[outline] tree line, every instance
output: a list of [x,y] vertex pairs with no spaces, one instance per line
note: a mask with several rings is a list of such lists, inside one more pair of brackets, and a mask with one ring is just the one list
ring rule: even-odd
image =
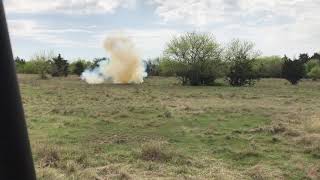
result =
[[96,58],[92,61],[88,61],[84,59],[78,59],[70,63],[69,61],[63,58],[61,54],[55,55],[51,52],[44,52],[46,51],[37,53],[28,61],[17,56],[14,60],[16,65],[16,69],[17,73],[24,74],[39,74],[40,79],[47,79],[49,74],[53,77],[65,77],[71,74],[80,76],[86,69],[93,69],[98,66],[99,62],[108,59],[104,57],[102,58]]
[[276,56],[260,57],[261,53],[257,50],[252,42],[235,39],[230,42],[227,46],[223,47],[212,35],[204,33],[196,33],[192,32],[172,39],[168,44],[164,52],[163,57],[147,61],[147,73],[150,75],[171,76],[175,76],[185,85],[214,85],[217,78],[223,78],[232,86],[237,86],[254,85],[256,81],[262,78],[282,78],[286,79],[291,83],[295,85],[303,78],[310,78],[314,80],[320,79],[320,53],[314,53],[311,57],[307,54],[300,54],[298,58],[291,59],[286,56],[282,57]]
[[[300,54],[298,58],[291,59],[286,56],[282,57],[276,56],[270,56],[260,57],[261,53],[257,50],[252,42],[235,39],[225,46],[223,46],[217,41],[213,35],[206,33],[198,33],[192,32],[173,38],[167,45],[162,56],[154,59],[145,60],[146,70],[149,76],[174,76],[178,78],[183,85],[215,85],[217,79],[223,78],[232,86],[237,86],[254,85],[256,81],[262,78],[282,78],[286,79],[293,84],[297,84],[302,78],[309,78],[315,80],[320,79],[320,53],[314,53],[311,57],[307,54]],[[70,74],[75,74],[80,76],[85,69],[93,69],[98,66],[99,62],[108,58],[97,58],[92,61],[88,61],[83,59],[79,59],[70,63],[60,55],[55,55],[50,52],[41,52],[36,54],[28,61],[17,57],[15,59],[17,73],[34,74],[39,74],[42,79],[48,78],[49,73],[52,77],[67,76]]]

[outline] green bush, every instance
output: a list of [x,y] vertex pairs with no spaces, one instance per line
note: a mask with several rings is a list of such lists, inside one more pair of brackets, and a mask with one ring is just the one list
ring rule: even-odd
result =
[[256,59],[253,65],[254,68],[260,77],[265,78],[281,78],[282,71],[282,67],[283,61],[281,57],[277,56],[269,56],[267,57],[260,57]]
[[20,68],[20,72],[18,73],[31,74],[38,74],[38,69],[37,69],[35,61],[30,60],[32,61],[27,61],[26,64],[21,67]]
[[308,74],[308,77],[313,78],[311,79],[316,80],[320,79],[320,65],[313,67]]
[[14,60],[16,67],[16,72],[19,73],[23,73],[25,64],[26,64],[26,61],[25,60],[18,57],[17,56]]
[[161,58],[160,62],[159,63],[159,69],[160,73],[159,71],[160,76],[164,76],[168,77],[171,76],[175,76],[175,74],[176,70],[174,69],[176,62],[172,61],[169,60],[165,58]]
[[184,85],[188,84],[191,85],[209,85],[213,84],[216,79],[222,75],[222,70],[221,66],[223,65],[221,57],[222,48],[220,46],[216,41],[214,37],[208,34],[192,33],[188,33],[182,36],[173,38],[169,43],[165,51],[165,59],[167,59],[162,66],[165,65],[166,73],[174,73],[182,83]]
[[310,59],[309,55],[307,53],[303,53],[299,55],[299,60],[304,63],[307,63]]
[[61,58],[61,54],[60,53],[57,57],[53,58],[52,59],[51,70],[51,74],[53,77],[66,76],[64,77],[68,76],[69,71],[68,67],[69,69],[69,64],[67,60],[65,60],[62,56]]
[[150,59],[146,61],[145,60],[146,71],[149,77],[150,76],[159,76],[160,74],[160,58],[156,58],[154,59]]
[[320,60],[316,59],[311,59],[307,64],[306,62],[305,68],[307,73],[307,77],[309,78],[313,78],[311,79],[316,80],[320,78],[319,75],[320,77]]
[[229,69],[228,67],[227,79],[230,85],[235,86],[253,85],[255,82],[255,80],[259,79],[258,73],[254,70],[254,66],[255,58],[259,56],[259,52],[255,51],[254,48],[254,44],[250,42],[246,41],[241,41],[237,39],[236,39],[231,42],[227,48],[225,56],[225,58],[228,63]]
[[306,64],[306,70],[308,74],[314,67],[319,66],[320,66],[320,61],[316,59],[312,59],[307,63]]
[[37,53],[34,55],[33,56],[29,62],[27,62],[24,68],[24,70],[26,73],[39,74],[41,79],[45,79],[47,78],[47,74],[49,73],[51,65],[50,66],[50,62],[51,58],[52,60],[53,54],[52,52],[47,52],[43,51],[38,53]]
[[71,73],[74,74],[78,75],[79,76],[83,73],[85,69],[89,68],[91,65],[92,64],[88,61],[80,59],[79,59],[75,61],[70,64],[69,68]]
[[282,77],[288,80],[291,84],[295,85],[304,77],[306,73],[305,68],[304,61],[298,60],[292,60],[285,56],[283,59],[284,61],[282,68]]
[[314,53],[314,54],[311,58],[311,59],[315,59],[319,61],[320,61],[320,53]]

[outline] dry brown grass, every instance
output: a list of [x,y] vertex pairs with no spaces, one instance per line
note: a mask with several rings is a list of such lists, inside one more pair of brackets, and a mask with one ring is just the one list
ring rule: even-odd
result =
[[306,130],[311,133],[319,133],[320,135],[320,114],[316,114],[316,115],[311,116],[307,121],[306,125],[304,126],[306,126]]

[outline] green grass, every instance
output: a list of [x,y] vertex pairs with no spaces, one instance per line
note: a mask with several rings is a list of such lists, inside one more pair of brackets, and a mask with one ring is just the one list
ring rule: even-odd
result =
[[320,179],[320,129],[316,128],[320,123],[320,83],[305,80],[297,86],[291,86],[285,80],[271,79],[263,79],[254,87],[230,87],[225,85],[208,87],[194,87],[182,86],[173,78],[163,78],[155,77],[149,78],[142,85],[115,85],[111,84],[87,85],[76,77],[41,80],[32,75],[20,75],[19,79],[33,153],[39,179],[201,179]]

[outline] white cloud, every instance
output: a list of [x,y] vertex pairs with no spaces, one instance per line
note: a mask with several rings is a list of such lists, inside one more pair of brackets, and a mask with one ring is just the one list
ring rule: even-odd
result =
[[[103,49],[102,47],[103,41],[106,37],[121,33],[122,34],[131,38],[135,44],[138,51],[139,51],[142,58],[146,58],[159,56],[164,48],[167,42],[169,42],[172,37],[181,33],[179,31],[171,29],[132,29],[128,28],[124,29],[112,29],[107,31],[101,32],[92,31],[90,27],[86,29],[71,28],[59,29],[55,29],[45,25],[40,24],[36,21],[30,20],[9,20],[8,22],[10,34],[14,41],[12,42],[16,42],[15,39],[41,42],[47,45],[60,47],[85,48],[95,48],[100,49],[103,53]],[[81,36],[85,36],[85,38],[72,40],[66,33],[81,33]]]
[[[133,20],[144,22],[144,18],[138,19],[131,19],[127,17],[120,22],[123,28],[122,32],[130,36],[134,41],[141,53],[142,57],[151,57],[160,55],[166,44],[173,35],[177,35],[187,30],[194,29],[211,32],[216,36],[219,41],[226,42],[234,38],[241,38],[253,41],[262,52],[267,55],[276,54],[282,55],[286,53],[291,56],[301,52],[310,52],[319,51],[320,33],[320,0],[147,0],[149,1],[140,0],[155,7],[155,15],[159,17],[162,21],[153,23],[154,28],[148,28],[145,25],[134,29],[127,26],[126,22]],[[79,28],[66,28],[56,29],[54,24],[40,24],[36,21],[26,20],[12,20],[8,22],[11,34],[15,38],[33,40],[59,46],[91,48],[101,48],[101,40],[112,33],[122,31],[118,29],[114,29],[112,23],[100,25],[96,26],[86,22],[90,26]],[[5,0],[6,8],[9,13],[45,13],[49,12],[56,13],[91,14],[112,13],[121,8],[134,8],[139,0],[29,0]],[[112,29],[102,33],[105,28]],[[65,34],[67,33],[71,34],[73,38]],[[100,15],[102,19],[105,16]]]
[[41,25],[35,21],[31,20],[8,20],[9,30],[11,37],[14,38],[24,39],[31,40],[58,46],[65,47],[75,46],[79,47],[83,43],[76,42],[71,40],[67,38],[66,37],[65,33],[81,33],[92,34],[93,32],[89,30],[85,29],[68,28],[64,29],[57,29],[51,28],[47,26]]
[[151,0],[156,9],[155,14],[161,18],[166,23],[173,23],[186,24],[190,25],[194,28],[198,28],[204,31],[209,31],[214,33],[218,39],[228,40],[238,37],[254,41],[261,50],[266,54],[280,54],[288,53],[292,55],[299,52],[307,52],[318,51],[320,39],[320,0],[177,0],[173,1],[169,0]]
[[213,23],[217,23],[221,22],[226,23],[250,23],[270,20],[277,21],[284,18],[291,18],[293,19],[317,17],[318,21],[320,18],[320,1],[316,0],[177,0],[173,1],[169,0],[151,0],[153,5],[156,6],[155,14],[162,18],[166,22],[184,22],[196,26],[204,26]]
[[136,0],[5,0],[5,4],[6,10],[10,13],[48,13],[57,12],[70,14],[92,14],[109,13],[113,13],[116,9],[121,8],[134,8],[136,4]]

